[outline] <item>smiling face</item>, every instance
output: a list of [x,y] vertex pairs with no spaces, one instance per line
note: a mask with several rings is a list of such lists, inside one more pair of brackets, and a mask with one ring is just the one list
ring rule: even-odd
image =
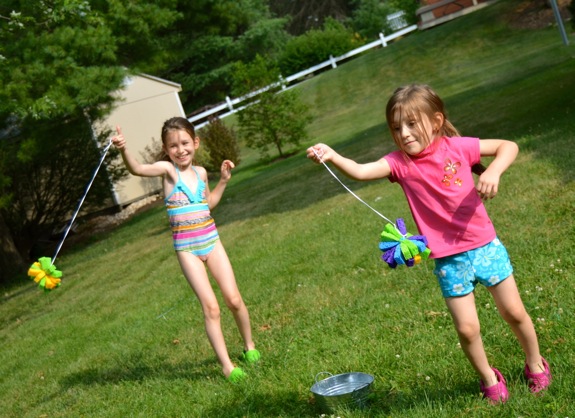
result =
[[199,146],[199,138],[193,138],[186,130],[180,129],[172,129],[167,131],[164,140],[163,147],[164,151],[170,159],[173,162],[181,168],[184,168],[192,164],[195,153]]

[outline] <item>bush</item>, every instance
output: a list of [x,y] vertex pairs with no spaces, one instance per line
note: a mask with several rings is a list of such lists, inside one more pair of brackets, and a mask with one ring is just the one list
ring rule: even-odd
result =
[[400,10],[405,12],[404,18],[407,24],[410,25],[416,24],[418,19],[417,20],[416,10],[422,6],[421,2],[418,0],[390,0],[388,3],[391,8],[395,11],[399,11]]
[[279,61],[279,66],[282,73],[287,76],[318,64],[327,60],[330,55],[336,57],[356,48],[363,42],[341,23],[331,19],[327,19],[322,30],[312,30],[298,37],[294,38],[287,43],[284,51]]
[[378,37],[380,33],[389,34],[393,32],[387,20],[387,16],[398,11],[402,11],[405,13],[403,18],[408,25],[417,23],[416,11],[420,6],[419,0],[391,0],[384,2],[380,0],[362,0],[358,7],[354,12],[351,21],[351,25],[355,31],[365,38],[370,39],[374,39]]
[[200,138],[202,139],[202,143],[207,151],[206,160],[203,164],[208,171],[215,172],[219,172],[222,161],[227,159],[232,161],[237,166],[240,162],[240,151],[235,131],[227,126],[217,117],[211,117],[208,124],[201,129]]
[[387,16],[395,11],[391,7],[379,0],[363,0],[358,8],[354,12],[351,21],[353,29],[363,37],[369,39],[377,38],[380,33],[390,33],[390,31],[387,20]]

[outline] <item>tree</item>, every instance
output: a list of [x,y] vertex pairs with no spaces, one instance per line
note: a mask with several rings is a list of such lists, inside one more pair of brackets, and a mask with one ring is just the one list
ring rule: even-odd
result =
[[280,16],[290,16],[290,22],[288,26],[288,30],[290,34],[298,36],[312,29],[320,29],[324,24],[325,20],[329,17],[339,21],[344,21],[350,16],[355,4],[357,0],[276,0],[270,2],[271,11]]
[[[12,195],[10,204],[2,209],[2,214],[12,233],[16,247],[33,259],[39,256],[53,254],[37,254],[32,250],[39,239],[46,239],[54,236],[59,239],[59,233],[77,207],[89,181],[97,168],[100,158],[97,144],[105,142],[108,136],[106,131],[96,140],[89,120],[83,114],[76,117],[69,116],[65,121],[43,122],[31,121],[21,129],[18,136],[9,140],[14,148],[20,147],[21,151],[25,149],[27,155],[14,160],[6,171],[12,180]],[[118,171],[112,169],[117,166],[112,161],[108,161],[111,168],[109,177],[104,169],[99,172],[82,206],[82,210],[113,206],[111,186],[110,180],[117,178]],[[29,145],[21,145],[22,138],[26,138]]]
[[[259,149],[263,157],[268,156],[268,146],[274,146],[281,158],[285,156],[284,148],[288,144],[299,145],[300,141],[307,138],[306,127],[312,118],[308,106],[301,101],[298,94],[295,90],[281,91],[281,86],[277,85],[254,96],[254,102],[238,113],[238,120],[240,127],[240,131],[248,147]],[[240,64],[236,65],[236,72],[234,81],[237,93],[244,93],[261,89],[278,79],[279,71],[274,65],[259,55],[251,65]]]
[[383,2],[380,0],[361,0],[358,8],[354,11],[351,23],[356,32],[368,39],[372,39],[377,37],[379,33],[390,33],[389,26],[386,17],[394,11],[390,6],[388,2]]
[[292,38],[286,45],[279,60],[279,65],[284,75],[290,75],[325,61],[331,56],[338,56],[356,48],[361,45],[361,40],[354,36],[354,33],[339,22],[331,18],[327,18],[322,29],[313,29],[300,36]]
[[191,2],[187,0],[179,0],[177,8],[183,17],[162,33],[164,46],[172,52],[170,60],[164,70],[157,75],[182,84],[182,91],[180,95],[185,111],[189,113],[204,106],[223,101],[232,89],[233,69],[236,62],[251,62],[257,54],[265,56],[273,60],[278,55],[289,38],[284,28],[287,18],[272,18],[265,0],[195,0]]
[[[147,36],[171,23],[178,15],[163,6],[175,3],[170,0],[151,2],[156,6],[154,14],[121,26],[113,25],[121,18],[110,15],[122,2],[115,0],[89,2],[85,0],[48,0],[40,2],[30,2],[22,0],[4,0],[0,8],[0,138],[0,214],[4,227],[10,231],[3,239],[2,251],[18,250],[19,258],[0,256],[1,268],[4,279],[27,261],[34,241],[52,232],[75,207],[99,159],[98,136],[93,133],[91,127],[107,113],[114,104],[111,92],[119,88],[128,72],[122,64],[127,61],[137,65],[144,58],[143,51],[134,51],[130,48],[137,40],[121,38],[122,31],[145,27],[150,29],[138,38],[144,45],[152,43]],[[87,206],[110,193],[109,181],[105,174],[93,187]],[[130,1],[131,12],[139,4],[144,10],[150,2]],[[111,176],[121,174],[112,167]]]

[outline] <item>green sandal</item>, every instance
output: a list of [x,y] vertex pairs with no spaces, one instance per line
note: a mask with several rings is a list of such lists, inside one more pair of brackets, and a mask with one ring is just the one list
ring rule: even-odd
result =
[[237,367],[235,367],[227,378],[228,381],[232,383],[238,383],[245,379],[247,375],[241,368]]
[[256,349],[246,351],[244,350],[241,356],[241,359],[245,362],[250,364],[254,364],[260,360],[261,356],[260,352]]

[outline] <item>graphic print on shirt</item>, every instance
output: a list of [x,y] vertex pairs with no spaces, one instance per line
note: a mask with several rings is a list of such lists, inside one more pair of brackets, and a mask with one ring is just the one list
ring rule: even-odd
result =
[[448,157],[445,161],[444,171],[451,174],[445,174],[442,183],[447,187],[451,186],[452,180],[454,185],[461,187],[463,183],[462,179],[457,177],[453,180],[454,175],[457,174],[457,170],[461,167],[461,163],[459,162],[452,163],[452,162]]

